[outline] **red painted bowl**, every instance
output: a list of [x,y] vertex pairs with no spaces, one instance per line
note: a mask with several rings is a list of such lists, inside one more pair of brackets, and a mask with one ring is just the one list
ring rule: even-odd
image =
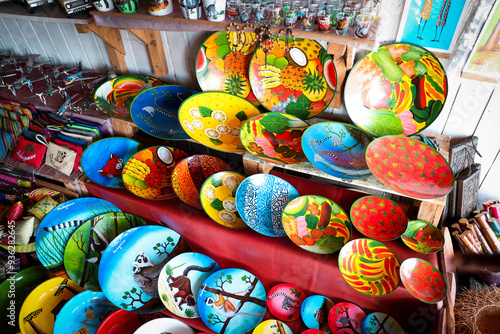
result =
[[421,301],[428,303],[435,303],[439,302],[445,298],[447,293],[447,287],[445,279],[440,271],[427,261],[417,258],[410,258],[401,263],[400,274],[402,283],[411,295]]

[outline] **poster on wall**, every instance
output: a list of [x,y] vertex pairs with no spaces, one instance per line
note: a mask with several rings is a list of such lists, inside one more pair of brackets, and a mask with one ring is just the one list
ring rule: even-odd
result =
[[470,0],[406,0],[404,9],[397,37],[397,41],[417,44],[435,53],[438,53],[440,57],[448,58],[452,52],[456,41],[461,32]]

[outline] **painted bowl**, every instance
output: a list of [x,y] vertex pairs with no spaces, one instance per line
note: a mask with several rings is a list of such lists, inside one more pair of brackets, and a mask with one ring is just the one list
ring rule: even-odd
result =
[[260,323],[252,332],[252,334],[272,334],[276,333],[285,334],[293,334],[292,330],[290,329],[288,325],[281,321],[273,319],[269,319],[271,320],[266,320]]
[[379,312],[375,312],[366,316],[361,325],[361,334],[381,333],[392,334],[404,334],[405,332],[399,323],[391,316],[385,313]]
[[306,296],[303,290],[299,287],[290,283],[282,283],[272,287],[269,291],[267,297],[267,307],[274,317],[280,320],[287,321],[291,321],[300,318],[300,307]]
[[320,330],[314,329],[308,329],[300,333],[303,334],[326,334],[325,332]]
[[177,196],[172,188],[171,175],[177,163],[188,156],[188,154],[177,148],[166,146],[156,146],[148,148],[136,153],[128,160],[123,168],[122,179],[127,189],[135,195],[147,199],[158,200],[169,199]]
[[349,242],[342,248],[339,254],[338,260],[340,272],[348,284],[358,291],[366,295],[373,296],[383,296],[389,294],[397,288],[400,282],[399,271],[400,264],[399,261],[393,252],[383,244],[374,240],[364,238],[360,238]]
[[428,254],[440,251],[444,245],[444,237],[442,232],[433,225],[424,221],[415,220],[409,222],[406,230],[401,238],[406,245],[411,249],[420,253]]
[[322,122],[310,126],[304,133],[302,137],[302,148],[305,155],[312,164],[322,171],[333,176],[344,179],[361,179],[370,176],[371,172],[366,164],[365,153],[367,147],[373,139],[354,126],[348,124],[336,122]]
[[144,324],[135,331],[134,334],[161,334],[165,333],[186,334],[193,334],[195,333],[193,329],[183,322],[179,320],[171,318],[158,318],[149,321]]
[[386,198],[379,196],[365,196],[355,201],[351,207],[350,213],[351,221],[355,228],[361,233],[367,237],[375,240],[384,241],[392,240],[400,237],[405,231],[407,227],[407,219],[406,214],[402,208],[395,202]]
[[410,136],[423,130],[432,124],[439,115],[445,102],[447,94],[447,78],[443,68],[439,61],[432,53],[421,47],[413,44],[399,43],[382,45],[377,52],[369,52],[356,63],[347,78],[344,92],[345,98],[345,105],[350,118],[358,127],[373,137],[378,137],[388,135],[399,135]]
[[246,224],[258,233],[268,236],[279,237],[286,235],[282,222],[282,216],[283,210],[289,202],[299,196],[298,192],[291,184],[280,178],[269,174],[255,174],[246,178],[240,185],[236,193],[236,207],[241,217]]
[[368,147],[366,153],[366,158],[368,166],[375,177],[387,187],[400,194],[407,197],[412,197],[420,199],[434,199],[447,195],[452,189],[454,185],[454,175],[448,163],[442,155],[438,153],[435,149],[418,140],[402,136],[385,136],[374,140]]
[[300,310],[301,318],[304,323],[308,328],[320,330],[324,332],[328,332],[328,316],[330,311],[333,306],[333,301],[325,296],[319,295],[313,295],[306,298],[302,303]]
[[429,303],[436,303],[441,301],[446,297],[447,291],[447,285],[442,273],[433,265],[423,259],[415,258],[409,258],[401,263],[400,274],[402,283],[411,295],[422,302]]
[[357,305],[349,302],[341,302],[334,305],[330,311],[328,317],[329,326],[333,334],[358,334],[360,331],[362,322],[366,316],[365,312]]
[[207,179],[202,186],[200,192],[200,201],[203,208],[209,217],[216,222],[224,226],[234,228],[244,228],[248,226],[245,223],[241,218],[236,207],[235,196],[240,183],[247,177],[237,172],[226,171],[214,174]]
[[101,323],[97,329],[96,334],[134,334],[136,330],[140,327],[145,323],[149,321],[157,318],[167,316],[160,312],[148,314],[140,314],[127,311],[122,309],[118,309],[107,316]]
[[240,97],[222,92],[202,92],[194,95],[186,99],[179,108],[179,120],[184,130],[191,138],[208,147],[217,150],[225,152],[242,152],[245,150],[240,141],[240,128],[246,120],[260,114],[260,111],[250,102]]
[[200,200],[200,192],[204,182],[211,176],[216,173],[223,171],[230,171],[231,169],[230,165],[221,159],[210,155],[193,155],[177,163],[172,173],[171,180],[174,191],[179,198],[185,203],[199,209],[203,209]]
[[329,254],[340,250],[349,240],[352,234],[352,226],[346,213],[338,204],[324,197],[315,195],[304,195],[296,198],[288,203],[283,210],[282,219],[283,228],[288,236],[295,244],[304,249],[311,252],[321,254]]

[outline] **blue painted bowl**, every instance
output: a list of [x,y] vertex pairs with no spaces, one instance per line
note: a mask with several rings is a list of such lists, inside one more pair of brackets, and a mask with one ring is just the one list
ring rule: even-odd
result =
[[319,295],[313,295],[308,297],[302,302],[300,310],[301,318],[306,326],[311,329],[316,329],[324,331],[326,333],[328,329],[328,316],[330,311],[333,306],[333,301],[325,296]]

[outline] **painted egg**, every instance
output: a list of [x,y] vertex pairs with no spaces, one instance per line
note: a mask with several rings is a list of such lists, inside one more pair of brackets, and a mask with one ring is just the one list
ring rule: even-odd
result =
[[203,209],[200,200],[200,191],[207,178],[218,172],[231,170],[230,165],[221,159],[210,155],[193,155],[179,162],[174,169],[172,173],[172,186],[176,194],[183,202],[199,209]]
[[271,319],[262,322],[254,329],[252,333],[255,334],[272,334],[276,333],[283,334],[293,334],[292,330],[284,323],[278,320]]
[[193,334],[195,333],[193,329],[183,322],[179,320],[171,318],[158,318],[149,321],[144,324],[135,331],[134,334],[161,334],[165,333],[186,334]]
[[300,317],[300,308],[303,301],[306,297],[304,291],[294,284],[286,283],[282,283],[272,287],[267,296],[267,306],[270,312],[277,318],[284,321],[295,320]]
[[444,245],[444,237],[442,232],[432,224],[419,220],[415,220],[409,222],[406,230],[401,237],[406,246],[415,251],[426,254],[434,253],[440,251]]
[[361,334],[381,333],[392,334],[404,334],[405,332],[399,323],[391,316],[387,314],[380,312],[375,312],[366,316],[362,323],[361,328]]
[[240,216],[246,224],[258,233],[268,236],[280,237],[286,235],[282,222],[281,216],[286,205],[292,200],[300,195],[293,186],[284,180],[273,175],[265,174],[256,174],[246,178],[240,185],[236,193],[236,206]]
[[248,226],[245,223],[241,218],[236,207],[235,196],[240,183],[245,179],[245,176],[239,173],[227,171],[216,173],[208,178],[201,187],[200,196],[201,205],[209,217],[221,225],[233,228],[244,228]]
[[447,293],[447,286],[442,274],[435,266],[424,260],[417,258],[410,258],[402,262],[400,270],[401,281],[410,294],[419,300],[428,303],[435,303],[439,302],[445,298]]
[[302,319],[304,323],[308,328],[320,330],[324,332],[328,331],[328,316],[330,311],[333,306],[333,301],[325,296],[319,295],[313,295],[306,298],[302,303],[300,311]]
[[302,148],[301,141],[302,135],[309,125],[301,119],[291,115],[277,112],[272,112],[253,117],[246,122],[242,127],[240,133],[241,142],[248,151],[260,159],[270,162],[280,164],[294,164],[307,160]]
[[350,239],[352,232],[352,225],[349,220],[347,215],[339,205],[327,198],[315,195],[307,195],[298,197],[288,203],[283,211],[282,220],[283,228],[290,239],[298,246],[310,252],[322,254],[329,254],[340,250]]
[[145,323],[157,318],[167,316],[159,312],[148,314],[140,314],[127,311],[122,309],[118,309],[107,316],[101,323],[97,329],[95,334],[134,334],[136,330],[140,327]]
[[329,326],[333,334],[356,334],[360,333],[361,329],[361,325],[366,315],[364,311],[358,306],[352,303],[346,302],[341,302],[334,305],[330,311],[328,316],[328,320]]

